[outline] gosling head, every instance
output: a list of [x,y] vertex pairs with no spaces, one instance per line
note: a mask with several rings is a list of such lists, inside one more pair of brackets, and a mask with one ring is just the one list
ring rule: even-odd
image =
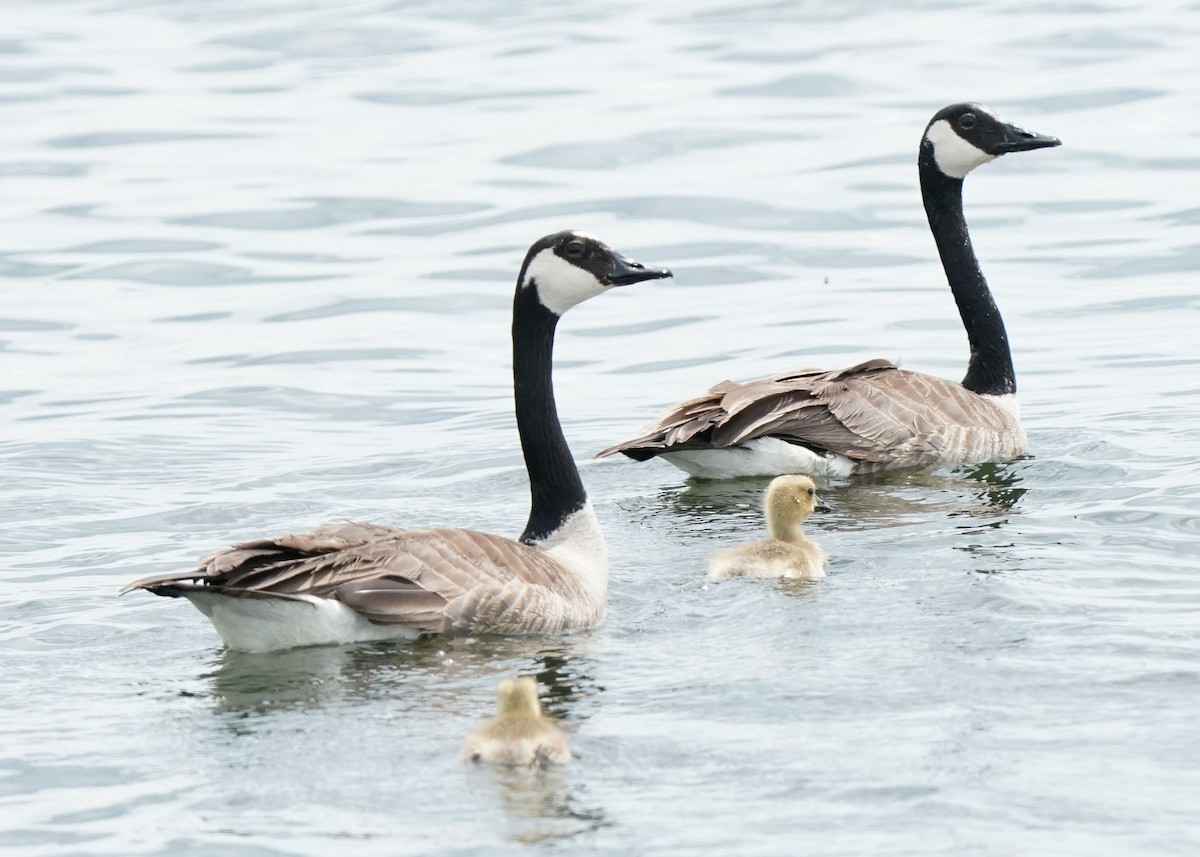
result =
[[497,688],[497,716],[524,716],[537,718],[541,716],[541,709],[535,679],[529,676],[502,679]]
[[991,109],[976,103],[960,103],[945,107],[934,115],[925,131],[921,147],[921,162],[930,162],[946,177],[962,180],[972,169],[1004,154],[1061,145],[1061,141],[1054,137],[1031,132],[1003,120]]
[[772,480],[767,489],[764,501],[764,508],[770,536],[781,541],[793,541],[799,534],[799,526],[815,511],[830,511],[830,507],[817,495],[815,483],[806,475],[783,475]]
[[530,247],[520,272],[518,293],[533,289],[540,303],[558,317],[572,307],[612,288],[648,280],[672,277],[671,271],[665,268],[650,267],[623,256],[595,237],[579,231],[567,230],[541,238]]

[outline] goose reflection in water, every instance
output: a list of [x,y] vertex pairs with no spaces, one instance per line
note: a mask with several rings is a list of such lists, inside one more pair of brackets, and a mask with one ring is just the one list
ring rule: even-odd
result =
[[[981,489],[975,496],[986,503],[993,511],[1002,511],[1015,510],[1018,503],[1029,490],[1021,485],[1021,474],[1032,457],[1028,455],[1016,461],[1005,463],[987,463],[961,468],[959,472],[981,485]],[[971,514],[970,510],[963,514]]]
[[[1029,458],[1008,462],[964,466],[951,471],[912,471],[877,474],[823,484],[819,489],[833,510],[810,522],[817,530],[866,530],[905,526],[936,511],[951,516],[987,517],[1007,513],[1019,513],[1018,504],[1028,489],[1021,484]],[[667,488],[648,501],[637,501],[637,507],[629,510],[635,514],[641,512],[647,526],[679,526],[682,518],[685,528],[717,532],[713,522],[725,522],[719,533],[740,531],[757,526],[760,518],[759,499],[769,480],[763,477],[734,480],[689,480],[684,486]],[[655,511],[667,508],[677,519],[654,521]]]
[[601,691],[590,674],[589,637],[583,636],[549,640],[543,637],[495,637],[476,638],[429,638],[407,643],[382,642],[349,646],[314,646],[258,655],[223,649],[214,660],[215,668],[201,677],[209,682],[209,692],[216,712],[252,715],[284,710],[316,710],[332,705],[343,707],[384,701],[397,716],[407,711],[439,711],[470,723],[490,706],[496,681],[507,674],[534,674],[542,686],[545,709],[557,719],[574,720],[573,705]]

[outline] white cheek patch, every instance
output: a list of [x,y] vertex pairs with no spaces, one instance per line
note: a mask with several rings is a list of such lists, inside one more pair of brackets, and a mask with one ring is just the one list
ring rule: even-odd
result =
[[996,156],[987,153],[963,139],[953,129],[945,119],[932,123],[925,136],[932,143],[935,162],[940,171],[950,178],[962,179],[972,170],[980,165],[994,160]]
[[523,287],[528,287],[531,282],[535,282],[540,302],[559,317],[572,307],[605,291],[606,287],[591,273],[570,263],[554,253],[553,249],[547,248],[538,253],[528,266]]

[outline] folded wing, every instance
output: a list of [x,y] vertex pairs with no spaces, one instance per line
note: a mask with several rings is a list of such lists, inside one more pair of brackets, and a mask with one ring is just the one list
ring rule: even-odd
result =
[[665,452],[733,448],[759,438],[772,437],[805,447],[819,453],[832,453],[852,459],[860,473],[898,466],[915,466],[985,460],[1016,455],[1024,450],[1024,436],[1014,415],[987,398],[971,392],[956,383],[899,368],[885,360],[874,359],[842,370],[803,370],[745,383],[722,382],[703,396],[682,403],[667,411],[638,437],[600,452],[601,457],[619,452],[641,461]]
[[202,558],[192,573],[159,575],[136,581],[123,590],[143,589],[174,597],[199,588],[236,598],[294,598],[309,596],[340,601],[373,623],[405,625],[429,633],[467,633],[482,629],[497,633],[556,632],[573,623],[569,603],[586,600],[574,591],[578,585],[555,561],[535,549],[509,539],[464,529],[407,530],[367,524],[349,523],[323,526],[310,532],[239,544]]

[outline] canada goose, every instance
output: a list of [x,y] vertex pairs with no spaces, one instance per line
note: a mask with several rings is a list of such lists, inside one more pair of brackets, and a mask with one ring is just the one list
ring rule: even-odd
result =
[[565,734],[555,721],[543,714],[538,698],[536,681],[527,675],[502,680],[497,687],[497,714],[470,734],[464,743],[459,756],[464,760],[492,764],[534,767],[548,762],[562,764],[569,762],[572,756]]
[[600,452],[600,457],[618,452],[640,461],[659,456],[693,476],[715,478],[800,472],[834,477],[896,468],[973,463],[1011,459],[1026,451],[1026,438],[1019,421],[1014,371],[1004,325],[973,251],[962,207],[962,179],[974,168],[1004,154],[1061,145],[1057,138],[1032,133],[1001,120],[993,111],[976,103],[951,104],[935,114],[923,134],[917,163],[926,214],[969,341],[970,361],[962,384],[906,370],[880,358],[835,371],[808,369],[744,383],[722,382],[703,395],[668,409],[640,436]]
[[552,384],[552,350],[557,321],[571,307],[615,287],[670,276],[670,271],[628,260],[597,239],[580,232],[566,231],[544,237],[531,246],[521,268],[514,296],[512,330],[516,421],[533,497],[528,521],[519,541],[464,529],[409,530],[365,523],[328,524],[310,532],[239,544],[202,558],[196,571],[158,575],[135,581],[121,591],[144,589],[158,595],[186,598],[211,620],[224,642],[233,649],[258,653],[297,646],[416,636],[422,633],[550,633],[597,624],[604,612],[609,574],[605,543],[558,419]]
[[802,533],[801,526],[813,511],[829,511],[829,507],[816,495],[816,487],[811,478],[803,475],[783,475],[772,480],[764,495],[764,511],[769,537],[720,552],[711,558],[707,577],[713,580],[722,580],[737,576],[815,580],[825,576],[826,552]]

